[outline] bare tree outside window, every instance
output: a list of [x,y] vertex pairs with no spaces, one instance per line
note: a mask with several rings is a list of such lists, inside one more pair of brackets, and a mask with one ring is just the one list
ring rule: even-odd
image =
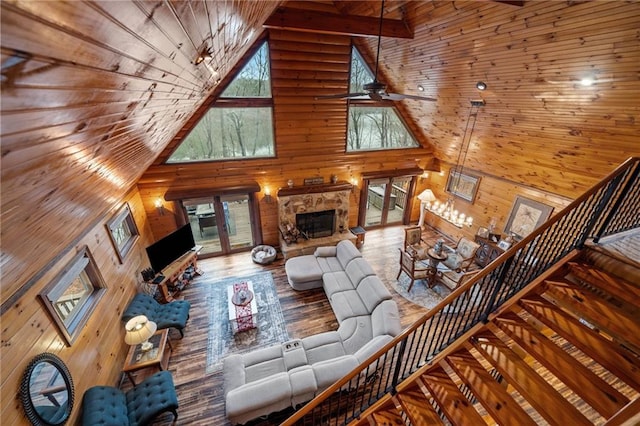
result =
[[267,42],[265,42],[252,57],[223,92],[220,98],[225,101],[212,106],[169,158],[168,163],[266,157],[273,157],[275,153],[273,131],[273,119],[271,93],[270,64]]
[[[413,148],[420,146],[415,138],[402,120],[394,107],[390,106],[378,106],[374,107],[359,105],[357,101],[352,100],[349,104],[349,115],[347,145],[347,151],[362,151],[392,149]],[[363,92],[363,84],[373,81],[374,76],[355,47],[352,47],[352,54],[350,80],[350,93]]]

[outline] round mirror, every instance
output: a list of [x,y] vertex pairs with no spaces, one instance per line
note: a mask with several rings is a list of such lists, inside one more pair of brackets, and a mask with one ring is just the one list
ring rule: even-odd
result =
[[64,425],[70,416],[74,400],[74,390],[70,372],[62,360],[55,355],[48,353],[44,353],[35,357],[28,365],[23,375],[20,391],[20,395],[25,412],[32,424],[37,426]]

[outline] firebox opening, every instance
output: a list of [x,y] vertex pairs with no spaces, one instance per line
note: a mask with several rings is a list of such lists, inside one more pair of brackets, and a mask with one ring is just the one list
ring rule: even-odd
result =
[[335,210],[327,210],[308,213],[301,213],[296,215],[296,227],[310,238],[319,238],[333,235],[335,227]]

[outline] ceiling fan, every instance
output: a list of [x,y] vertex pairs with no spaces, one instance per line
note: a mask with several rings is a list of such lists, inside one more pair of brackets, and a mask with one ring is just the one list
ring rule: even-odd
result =
[[372,82],[362,85],[364,92],[319,96],[315,97],[316,100],[325,99],[345,99],[382,101],[385,100],[397,101],[407,99],[430,101],[436,101],[435,98],[406,94],[392,93],[386,92],[386,85],[377,79],[378,72],[383,20],[384,6],[385,0],[382,0],[382,5],[380,15],[379,31],[375,67],[374,78]]

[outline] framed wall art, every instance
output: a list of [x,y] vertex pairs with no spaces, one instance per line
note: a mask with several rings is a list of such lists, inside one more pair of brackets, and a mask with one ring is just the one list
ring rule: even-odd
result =
[[456,196],[472,203],[473,203],[477,192],[480,180],[480,177],[452,169],[450,169],[446,186],[446,191]]
[[544,204],[521,196],[516,196],[514,203],[504,230],[507,235],[513,235],[515,239],[519,240],[525,237],[547,220],[550,217],[553,207]]

